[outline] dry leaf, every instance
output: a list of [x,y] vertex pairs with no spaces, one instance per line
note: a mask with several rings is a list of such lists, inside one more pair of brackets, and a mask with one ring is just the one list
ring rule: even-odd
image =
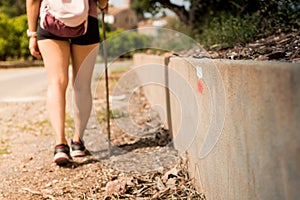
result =
[[108,182],[106,185],[105,191],[105,195],[110,196],[114,194],[123,194],[126,190],[126,186],[134,186],[133,178],[131,177],[120,177],[119,179],[112,181]]
[[177,178],[173,177],[174,178],[169,178],[167,182],[166,181],[166,186],[172,189],[176,188],[176,184]]
[[166,189],[166,187],[163,182],[162,182],[160,178],[157,178],[157,188],[161,191]]
[[176,167],[173,168],[165,173],[163,177],[162,176],[162,180],[165,184],[169,178],[169,175],[177,176],[178,175],[178,171]]

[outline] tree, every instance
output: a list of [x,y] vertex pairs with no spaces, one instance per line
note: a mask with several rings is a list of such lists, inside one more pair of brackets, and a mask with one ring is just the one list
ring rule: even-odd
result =
[[224,13],[229,14],[234,17],[240,17],[249,16],[255,13],[262,19],[262,23],[268,24],[270,19],[273,24],[278,22],[283,27],[292,24],[299,24],[299,20],[300,14],[300,4],[298,0],[272,0],[268,1],[262,0],[183,0],[190,3],[189,8],[172,3],[171,0],[134,0],[131,7],[139,14],[146,12],[154,14],[158,13],[163,8],[167,8],[173,11],[178,16],[179,20],[185,24],[192,31],[199,30],[199,27],[205,23]]
[[10,17],[14,17],[22,15],[26,13],[25,1],[23,0],[0,0],[0,13],[3,13]]
[[179,20],[189,27],[191,30],[195,30],[197,26],[201,25],[205,20],[205,18],[216,15],[218,13],[224,11],[229,11],[235,15],[240,15],[248,12],[252,12],[258,9],[259,0],[198,0],[184,0],[190,3],[189,8],[172,3],[170,0],[141,0],[133,2],[132,7],[139,13],[149,12],[155,14],[159,12],[162,8],[167,8],[173,11],[179,18]]
[[109,59],[113,59],[117,58],[121,56],[130,56],[130,52],[133,51],[140,50],[138,49],[143,49],[143,47],[148,47],[151,41],[150,37],[145,35],[139,34],[133,31],[125,31],[121,29],[112,32],[108,32],[107,35],[107,50],[109,58]]
[[133,0],[132,7],[137,13],[141,15],[146,12],[151,13],[154,15],[161,11],[162,8],[167,8],[171,10],[178,16],[179,20],[166,24],[168,28],[181,32],[193,38],[207,49],[216,48],[226,48],[238,45],[242,46],[254,40],[283,32],[290,32],[299,30],[300,24],[300,4],[299,0],[212,0],[182,0],[190,4],[189,8],[172,3],[177,1],[167,0]]

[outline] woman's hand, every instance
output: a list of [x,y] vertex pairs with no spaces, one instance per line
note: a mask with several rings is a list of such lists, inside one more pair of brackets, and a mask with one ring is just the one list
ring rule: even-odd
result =
[[98,0],[98,4],[101,11],[102,10],[103,12],[103,10],[107,11],[108,7],[108,0]]
[[35,37],[30,37],[29,42],[29,48],[31,55],[37,58],[41,58],[41,56],[38,46],[37,42],[37,38]]

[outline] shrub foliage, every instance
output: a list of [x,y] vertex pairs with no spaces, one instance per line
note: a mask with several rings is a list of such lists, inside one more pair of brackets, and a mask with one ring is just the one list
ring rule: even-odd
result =
[[[218,47],[231,47],[235,45],[243,45],[258,38],[268,36],[275,33],[297,31],[300,26],[300,4],[299,0],[204,0],[183,0],[189,3],[190,7],[176,5],[169,0],[141,0],[133,2],[132,6],[138,13],[141,17],[143,12],[149,12],[153,14],[159,12],[161,8],[168,8],[174,11],[180,20],[174,21],[170,21],[167,28],[173,29],[189,35],[207,48]],[[22,0],[8,0],[6,1],[0,0],[0,60],[21,59],[31,59],[28,48],[28,39],[26,36],[27,22],[27,18],[25,14],[25,2]],[[116,34],[120,35],[110,40],[109,47],[109,53],[114,56],[115,52],[122,52],[130,50],[131,47],[144,46],[150,42],[151,38],[132,32],[128,32],[125,34],[120,34],[122,30],[107,33],[109,38]]]

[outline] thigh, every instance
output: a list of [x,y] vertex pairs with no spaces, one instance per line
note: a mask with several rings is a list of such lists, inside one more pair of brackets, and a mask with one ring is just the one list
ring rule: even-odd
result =
[[83,45],[88,45],[98,43],[100,42],[100,37],[99,30],[98,19],[97,19],[93,17],[89,16],[88,19],[88,27],[86,33],[83,35],[75,38],[71,38],[71,42],[72,44]]
[[73,73],[73,86],[76,78],[84,79],[86,80],[90,80],[92,75],[93,70],[98,52],[99,47],[99,43],[94,43],[96,44],[84,45],[80,45],[72,44],[71,47],[72,56],[71,54],[72,61]]
[[70,44],[68,41],[48,39],[38,40],[38,45],[43,59],[46,70],[46,72],[48,77],[48,81],[57,81],[57,79],[60,81],[67,81],[68,79],[68,68],[70,61]]

